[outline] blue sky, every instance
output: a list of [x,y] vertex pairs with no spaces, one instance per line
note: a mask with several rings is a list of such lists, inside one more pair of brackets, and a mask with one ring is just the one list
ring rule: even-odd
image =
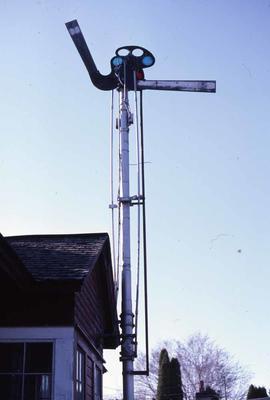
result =
[[[65,22],[77,18],[99,68],[104,73],[109,72],[109,62],[117,47],[128,44],[137,44],[152,50],[157,63],[145,73],[147,79],[217,79],[217,94],[146,92],[144,98],[147,208],[149,275],[150,342],[153,347],[158,341],[171,338],[181,339],[198,330],[208,334],[254,372],[253,383],[269,386],[269,323],[268,316],[270,265],[269,248],[270,231],[269,146],[269,72],[270,0],[228,0],[108,1],[31,1],[2,1],[1,5],[1,108],[0,128],[1,136],[0,159],[1,193],[0,206],[1,233],[5,235],[39,233],[110,231],[109,196],[109,121],[110,94],[99,91],[93,87],[64,26]],[[117,388],[121,380],[121,370],[116,368],[115,360],[108,364],[106,387]]]

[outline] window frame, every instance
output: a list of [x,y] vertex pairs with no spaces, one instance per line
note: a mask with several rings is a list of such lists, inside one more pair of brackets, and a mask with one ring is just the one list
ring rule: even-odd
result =
[[[49,376],[49,381],[50,387],[49,394],[49,398],[46,398],[46,400],[54,400],[53,390],[54,378],[55,373],[54,368],[54,362],[55,346],[53,340],[29,340],[14,340],[10,341],[2,340],[1,339],[0,344],[4,344],[8,345],[13,344],[20,344],[23,346],[22,365],[22,370],[18,372],[0,372],[0,376],[16,376],[21,377],[21,392],[18,400],[28,400],[24,399],[25,379],[30,376]],[[26,372],[26,353],[27,345],[34,344],[32,343],[39,344],[51,344],[52,347],[51,364],[50,372]]]
[[[75,352],[75,378],[74,382],[75,388],[75,399],[78,400],[84,400],[85,398],[86,378],[86,352],[78,345]],[[81,385],[82,387],[82,392],[78,391],[78,386]]]

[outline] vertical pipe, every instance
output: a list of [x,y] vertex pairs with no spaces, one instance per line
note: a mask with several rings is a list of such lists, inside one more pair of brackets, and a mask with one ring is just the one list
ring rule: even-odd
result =
[[119,205],[121,209],[122,227],[122,238],[123,242],[122,251],[122,304],[121,323],[122,333],[121,356],[121,360],[123,364],[123,400],[134,400],[134,378],[133,371],[134,349],[133,330],[134,324],[133,320],[134,316],[132,310],[131,268],[130,243],[130,198],[129,175],[129,120],[128,93],[125,88],[120,90],[120,138],[121,142],[120,146],[121,152],[121,195],[119,201]]

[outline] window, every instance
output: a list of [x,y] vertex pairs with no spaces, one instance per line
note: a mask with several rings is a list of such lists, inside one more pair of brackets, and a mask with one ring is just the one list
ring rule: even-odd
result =
[[102,398],[102,374],[100,368],[98,368],[95,364],[94,375],[94,400],[101,400]]
[[83,351],[79,348],[78,348],[76,352],[76,379],[75,383],[76,387],[75,388],[76,396],[76,400],[84,400],[85,384],[85,355]]
[[0,343],[0,393],[2,399],[9,400],[51,400],[52,370],[53,343],[46,343],[36,342],[34,343]]

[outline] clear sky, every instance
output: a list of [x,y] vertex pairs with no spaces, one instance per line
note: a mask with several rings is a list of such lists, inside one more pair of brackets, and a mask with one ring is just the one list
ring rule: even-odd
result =
[[[269,101],[270,85],[269,74],[270,0],[151,0],[145,1],[35,0],[2,0],[0,4],[1,23],[0,104],[0,174],[1,184],[0,213],[2,235],[110,231],[109,196],[109,130],[110,94],[94,89],[63,23],[77,18],[99,68],[104,73],[109,72],[109,62],[116,48],[128,44],[138,44],[153,51],[157,63],[145,73],[147,79],[217,79],[217,94],[146,92],[144,97],[147,211],[148,233],[150,334],[151,347],[161,340],[172,338],[181,340],[195,331],[206,333],[253,371],[255,384],[269,386],[269,347],[270,215],[269,160],[270,130]],[[105,382],[105,393],[114,393],[121,383],[121,370],[111,360]],[[114,358],[110,354],[105,356],[109,361]]]

